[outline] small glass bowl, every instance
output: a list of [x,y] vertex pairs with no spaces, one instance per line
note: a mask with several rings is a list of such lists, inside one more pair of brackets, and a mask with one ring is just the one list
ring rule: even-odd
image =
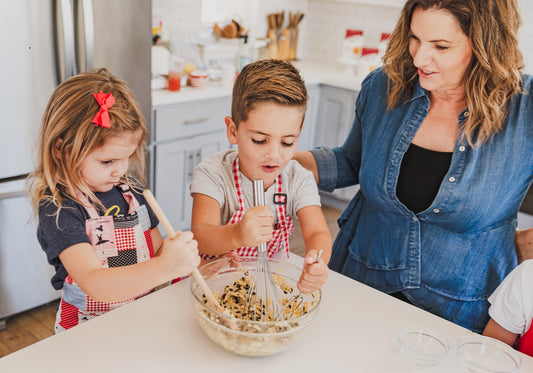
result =
[[461,367],[462,372],[488,373],[492,372],[505,373],[519,372],[521,365],[521,359],[518,353],[509,346],[498,340],[478,335],[460,337],[456,346],[456,355]]
[[431,330],[426,330],[419,327],[404,327],[397,333],[397,340],[402,356],[418,367],[426,367],[433,366],[444,360],[450,349],[450,345],[446,338],[439,334]]

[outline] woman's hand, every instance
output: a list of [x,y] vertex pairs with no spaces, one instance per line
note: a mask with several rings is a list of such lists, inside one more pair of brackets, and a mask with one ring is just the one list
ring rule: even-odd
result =
[[307,254],[304,260],[304,267],[297,285],[301,293],[311,293],[321,288],[327,280],[329,269],[325,262],[322,259],[316,260],[319,252],[318,250],[310,250]]
[[198,252],[198,246],[197,241],[193,239],[193,234],[190,232],[177,232],[177,237],[172,239],[168,237],[165,239],[163,245],[159,251],[158,255],[169,274],[174,278],[187,276],[199,265],[201,259]]
[[518,263],[519,265],[523,261],[529,259],[533,259],[533,228],[528,228],[530,229],[516,230],[515,237],[515,245]]
[[241,221],[237,225],[237,242],[239,243],[239,247],[247,246],[251,247],[255,247],[264,242],[266,242],[272,239],[273,225],[273,214],[268,206],[255,206],[246,211]]

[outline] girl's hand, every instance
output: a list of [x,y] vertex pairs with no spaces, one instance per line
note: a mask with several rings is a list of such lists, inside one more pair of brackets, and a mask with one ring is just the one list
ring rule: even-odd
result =
[[188,276],[200,263],[201,259],[198,252],[198,246],[197,241],[193,239],[193,234],[190,232],[175,232],[179,235],[175,239],[166,238],[158,254],[171,277],[174,278]]
[[273,225],[273,214],[268,206],[255,206],[246,211],[241,221],[237,225],[237,240],[239,243],[239,247],[245,246],[254,247],[264,242],[266,242],[272,239]]
[[311,293],[321,288],[325,283],[328,277],[329,269],[325,262],[321,259],[316,261],[319,251],[317,250],[310,250],[307,254],[304,260],[304,267],[297,285],[301,293]]

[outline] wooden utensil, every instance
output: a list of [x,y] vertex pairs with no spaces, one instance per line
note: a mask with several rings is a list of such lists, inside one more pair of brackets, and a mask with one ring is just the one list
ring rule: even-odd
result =
[[[170,238],[173,239],[178,236],[176,232],[170,223],[160,207],[153,194],[149,189],[145,189],[143,193],[146,200],[160,221],[165,230]],[[214,309],[220,313],[224,313],[225,309],[220,305],[214,296],[211,290],[200,273],[196,267],[192,273],[192,275],[199,285],[204,293],[207,299],[208,304]]]

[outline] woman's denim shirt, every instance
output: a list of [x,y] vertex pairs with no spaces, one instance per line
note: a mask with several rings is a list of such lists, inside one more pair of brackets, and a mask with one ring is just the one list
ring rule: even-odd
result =
[[[430,105],[428,92],[417,84],[411,99],[405,104],[387,112],[387,78],[382,69],[377,69],[364,80],[357,99],[354,124],[343,146],[332,149],[321,148],[312,150],[317,162],[320,179],[319,188],[327,191],[356,184],[360,184],[360,190],[339,218],[340,230],[334,244],[330,268],[359,281],[388,293],[402,291],[415,305],[477,332],[481,331],[488,320],[488,297],[502,280],[516,265],[514,239],[518,209],[533,178],[533,96],[525,94],[513,96],[502,130],[481,146],[471,147],[459,136],[454,149],[450,167],[433,202],[427,210],[414,214],[399,201],[396,195],[396,187],[403,157],[417,130],[426,116]],[[533,92],[533,79],[529,76],[523,76],[525,91]],[[458,127],[469,113],[466,109],[458,117]]]

